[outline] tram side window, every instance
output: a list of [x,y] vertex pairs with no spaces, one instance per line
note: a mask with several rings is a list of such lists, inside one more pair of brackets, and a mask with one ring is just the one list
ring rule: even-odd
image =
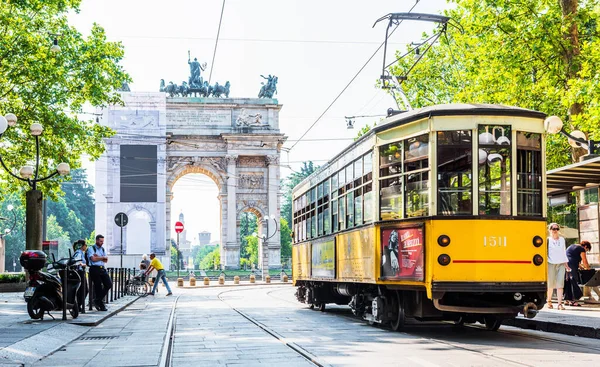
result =
[[347,227],[350,228],[354,227],[354,191],[348,193],[346,197],[347,199]]
[[517,155],[516,159],[517,173],[517,215],[522,216],[542,216],[542,173],[541,144],[541,135],[536,133],[517,132]]
[[355,213],[354,220],[356,226],[362,225],[363,221],[363,217],[362,200],[363,198],[361,194],[363,189],[361,188],[360,188],[355,191],[354,204],[354,209]]
[[472,133],[468,130],[463,131],[443,131],[437,132],[437,155],[438,175],[437,179],[438,193],[438,215],[468,215],[472,214]]
[[428,135],[423,135],[406,140],[404,144],[404,169],[405,191],[405,217],[416,217],[427,216],[429,213],[429,161],[428,156],[429,152],[428,141]]
[[342,196],[338,202],[339,210],[339,229],[340,231],[346,229],[346,196]]
[[478,131],[479,150],[478,151],[479,173],[479,215],[511,215],[511,173],[510,169],[511,165],[511,131],[510,126],[494,125],[480,125]]
[[373,221],[374,215],[373,204],[374,206],[373,196],[372,183],[368,183],[370,184],[365,185],[363,189],[364,193],[363,196],[363,209],[364,207],[363,213],[364,223],[369,223]]
[[333,227],[332,230],[334,233],[337,232],[339,227],[338,226],[338,202],[337,200],[333,200],[332,203],[332,223]]
[[[403,194],[402,187],[403,183],[402,172],[402,165],[403,145],[402,141],[381,146],[379,151],[380,155],[380,220],[390,220],[402,218],[403,202]],[[365,208],[372,203],[366,203],[371,200],[371,195],[365,194]],[[365,212],[365,217],[369,214]]]

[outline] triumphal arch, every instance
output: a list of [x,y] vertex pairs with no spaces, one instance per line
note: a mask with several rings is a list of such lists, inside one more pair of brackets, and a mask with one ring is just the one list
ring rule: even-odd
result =
[[[122,92],[123,105],[110,107],[101,111],[100,123],[116,130],[116,135],[106,140],[106,151],[96,165],[96,232],[104,235],[111,265],[117,267],[123,254],[123,266],[137,266],[143,253],[155,252],[166,265],[170,262],[171,238],[175,237],[171,214],[172,189],[177,180],[189,173],[201,173],[211,178],[218,187],[220,207],[220,234],[221,263],[224,269],[238,269],[240,262],[240,219],[243,212],[251,211],[260,219],[273,214],[279,223],[280,193],[280,149],[286,138],[279,130],[279,112],[282,106],[268,92],[260,98],[228,98],[230,82],[212,87],[192,73],[188,83],[183,82],[181,86],[162,83],[160,92]],[[280,237],[278,232],[266,241],[259,241],[260,267],[280,268]],[[114,218],[118,212],[125,212],[132,219],[123,229],[123,244],[121,248],[121,228],[116,225]],[[205,95],[200,88],[204,87],[216,89],[225,87],[221,94]],[[263,220],[258,234],[267,236],[267,223]],[[274,86],[273,77],[260,90]],[[272,221],[268,236],[274,233]]]

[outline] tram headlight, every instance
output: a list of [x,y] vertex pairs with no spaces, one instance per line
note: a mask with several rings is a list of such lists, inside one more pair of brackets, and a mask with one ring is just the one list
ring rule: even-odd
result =
[[438,256],[438,263],[443,266],[446,266],[450,264],[451,260],[450,256],[446,254],[442,254]]
[[533,258],[533,263],[537,266],[539,266],[543,264],[544,260],[542,256],[538,254],[536,254]]
[[543,244],[543,240],[542,237],[536,235],[533,239],[533,244],[535,247],[539,247]]
[[438,237],[437,242],[440,246],[445,247],[449,245],[451,241],[448,235],[442,235]]

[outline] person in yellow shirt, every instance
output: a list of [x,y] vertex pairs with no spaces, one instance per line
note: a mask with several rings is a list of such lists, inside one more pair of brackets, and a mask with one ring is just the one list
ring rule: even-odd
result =
[[168,291],[167,296],[171,296],[172,292],[168,283],[165,272],[164,267],[161,262],[157,259],[155,254],[151,252],[150,257],[151,261],[148,269],[145,274],[148,275],[155,269],[157,270],[157,274],[156,281],[153,287],[152,292],[148,293],[153,296],[158,286],[159,281],[161,278]]

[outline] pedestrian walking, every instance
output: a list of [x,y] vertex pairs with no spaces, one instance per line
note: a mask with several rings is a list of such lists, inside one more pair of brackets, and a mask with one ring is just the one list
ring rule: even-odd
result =
[[113,285],[106,269],[106,265],[108,258],[103,247],[104,237],[100,234],[96,236],[96,243],[87,249],[88,258],[90,263],[90,270],[89,268],[90,277],[93,283],[94,291],[94,305],[98,311],[107,311],[104,301],[106,295]]
[[548,271],[547,294],[547,306],[549,309],[553,309],[552,300],[552,296],[554,289],[556,289],[558,302],[558,309],[563,310],[565,309],[562,303],[564,283],[566,270],[569,270],[568,264],[568,260],[566,255],[565,240],[559,233],[560,227],[557,223],[551,223],[549,226],[550,235],[547,239],[548,247]]
[[76,262],[76,270],[81,280],[81,283],[79,288],[77,294],[78,307],[80,308],[80,312],[85,309],[85,301],[87,294],[87,280],[86,276],[87,260],[87,245],[84,239],[80,239],[73,244],[73,249],[75,252],[73,258]]
[[585,253],[591,251],[591,245],[589,241],[583,241],[579,244],[574,244],[569,246],[566,251],[566,255],[568,259],[568,266],[571,270],[566,273],[565,286],[565,305],[576,306],[576,307],[581,306],[577,301],[584,295],[579,286],[582,282],[581,275],[578,269],[589,270],[590,267]]
[[164,267],[161,262],[157,259],[155,254],[153,252],[150,256],[151,261],[149,269],[146,272],[147,276],[152,270],[156,270],[157,272],[156,280],[153,287],[152,292],[148,293],[151,295],[154,295],[158,286],[159,281],[161,278],[168,291],[167,296],[171,296],[172,292],[168,283],[165,272]]

